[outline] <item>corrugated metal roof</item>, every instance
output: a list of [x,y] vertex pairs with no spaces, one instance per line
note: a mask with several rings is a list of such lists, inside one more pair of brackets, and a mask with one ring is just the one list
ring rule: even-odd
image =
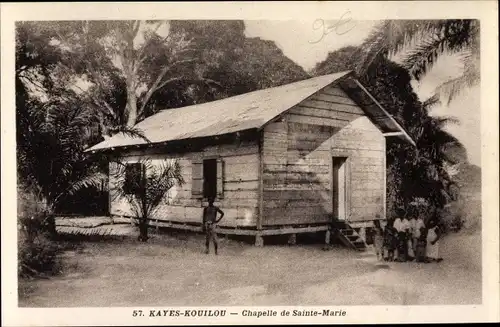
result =
[[[154,115],[147,118],[136,125],[152,143],[163,142],[199,137],[214,136],[255,128],[259,128],[278,115],[302,101],[317,91],[351,72],[346,72],[326,75],[276,87],[256,91],[219,100],[185,107],[163,110]],[[138,138],[133,138],[120,133],[88,149],[89,151],[115,147],[120,147],[129,145],[146,144],[145,140]]]
[[[136,128],[140,129],[151,143],[160,143],[185,139],[221,135],[246,130],[260,128],[273,119],[328,85],[338,82],[352,74],[349,70],[339,73],[321,76],[281,86],[256,91],[219,100],[185,107],[163,110],[154,115],[149,117],[137,124]],[[134,138],[120,133],[86,150],[91,151],[135,145],[146,144],[146,141],[140,138]],[[399,131],[398,127],[393,124],[384,124],[385,129],[395,128]]]

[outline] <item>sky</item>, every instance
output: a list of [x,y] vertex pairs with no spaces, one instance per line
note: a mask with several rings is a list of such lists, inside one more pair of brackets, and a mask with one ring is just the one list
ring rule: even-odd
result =
[[[316,63],[323,61],[331,51],[350,45],[360,45],[378,21],[351,21],[346,18],[343,24],[334,29],[329,27],[336,22],[323,23],[319,21],[259,21],[253,20],[245,21],[246,28],[245,32],[248,37],[259,37],[263,39],[275,41],[282,50],[284,54],[307,70],[312,69]],[[436,106],[430,114],[440,116],[451,116],[459,119],[459,124],[451,125],[445,127],[449,132],[460,140],[467,150],[469,161],[473,164],[480,165],[481,155],[480,122],[480,97],[479,86],[463,92],[447,106],[443,105]],[[457,56],[443,56],[426,76],[419,83],[413,82],[414,90],[422,101],[426,99],[433,94],[433,90],[442,83],[461,74],[461,66]]]

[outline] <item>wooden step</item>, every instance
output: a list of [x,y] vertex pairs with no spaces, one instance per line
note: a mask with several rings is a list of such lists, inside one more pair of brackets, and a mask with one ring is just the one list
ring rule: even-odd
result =
[[355,246],[358,251],[364,251],[368,248],[364,245],[366,244],[360,243],[355,243]]
[[340,229],[340,232],[345,235],[350,235],[354,234],[354,230],[352,229]]
[[343,244],[349,247],[358,251],[365,251],[367,248],[365,242],[357,232],[357,231],[350,227],[347,223],[341,222],[336,222],[335,226],[337,230],[337,237],[341,240]]

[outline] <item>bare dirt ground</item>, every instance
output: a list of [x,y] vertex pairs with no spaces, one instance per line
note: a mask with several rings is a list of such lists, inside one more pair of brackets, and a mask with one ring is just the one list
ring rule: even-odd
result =
[[63,275],[46,280],[19,281],[19,307],[69,307],[205,305],[416,305],[445,304],[481,304],[481,250],[480,232],[469,233],[451,234],[442,241],[442,255],[445,260],[438,264],[398,263],[378,263],[371,250],[361,253],[343,248],[335,248],[329,251],[321,251],[321,245],[267,246],[261,248],[227,239],[221,239],[221,250],[219,256],[203,254],[203,239],[201,235],[190,234],[182,236],[154,235],[147,245],[130,240],[101,243],[86,243],[80,250],[66,252],[64,256],[65,270]]

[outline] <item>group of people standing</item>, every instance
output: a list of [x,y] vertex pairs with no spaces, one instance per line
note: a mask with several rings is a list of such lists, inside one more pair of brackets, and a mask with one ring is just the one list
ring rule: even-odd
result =
[[[408,217],[400,213],[400,217],[388,220],[386,226],[382,227],[379,220],[374,220],[373,237],[374,245],[378,261],[379,260],[403,262],[416,260],[418,262],[439,262],[443,260],[439,256],[439,240],[442,235],[436,218],[431,219],[426,223],[421,216],[408,218]],[[216,224],[224,217],[224,212],[214,205],[214,198],[208,199],[208,206],[203,209],[203,229],[206,235],[205,254],[209,253],[210,242],[214,244],[214,251],[217,256],[218,252],[218,244],[216,230]]]
[[374,245],[378,261],[379,260],[403,262],[416,260],[418,262],[439,262],[443,260],[439,256],[439,240],[441,236],[441,232],[436,219],[432,219],[425,223],[422,217],[402,217],[404,218],[396,217],[398,218],[388,220],[386,226],[382,227],[379,220],[374,220]]

